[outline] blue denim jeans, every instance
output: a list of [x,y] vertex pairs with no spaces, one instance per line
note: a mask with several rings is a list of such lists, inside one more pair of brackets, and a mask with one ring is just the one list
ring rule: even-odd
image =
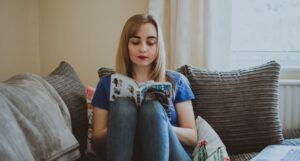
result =
[[146,161],[190,161],[192,160],[179,141],[168,119],[167,115],[162,106],[158,101],[145,101],[140,108],[136,108],[135,102],[128,98],[117,98],[111,105],[109,113],[109,118],[107,140],[106,144],[107,148],[107,161],[133,161],[134,146],[138,144],[141,158],[139,160]]

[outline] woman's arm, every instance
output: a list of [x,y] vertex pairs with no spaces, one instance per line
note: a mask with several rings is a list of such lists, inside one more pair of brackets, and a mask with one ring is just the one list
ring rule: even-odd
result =
[[173,125],[173,130],[174,130],[178,138],[183,145],[190,146],[195,146],[197,143],[197,131],[195,123],[195,118],[191,101],[184,101],[186,102],[177,103],[176,106],[175,104],[178,118],[178,123],[179,127],[174,127]]
[[93,143],[97,145],[97,144],[104,143],[106,139],[107,134],[107,130],[108,114],[108,110],[102,109],[103,108],[94,107],[93,110],[93,126],[92,137]]

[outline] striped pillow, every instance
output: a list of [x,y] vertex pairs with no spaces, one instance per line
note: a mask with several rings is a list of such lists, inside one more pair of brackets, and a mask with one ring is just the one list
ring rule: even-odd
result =
[[98,75],[101,80],[101,77],[113,74],[115,73],[115,70],[114,70],[110,68],[102,67],[98,69]]
[[200,115],[210,124],[219,135],[226,146],[227,150],[230,155],[250,152],[258,152],[268,145],[281,143],[283,139],[281,125],[279,120],[278,107],[278,78],[280,67],[278,63],[273,61],[252,68],[229,71],[212,71],[193,67],[189,65],[184,65],[176,70],[180,72],[186,76],[190,82],[191,86],[196,98],[193,102],[195,116]]

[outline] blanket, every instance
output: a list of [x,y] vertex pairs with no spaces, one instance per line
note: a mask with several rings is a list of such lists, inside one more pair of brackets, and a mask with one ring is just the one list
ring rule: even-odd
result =
[[15,161],[24,160],[28,161],[75,160],[79,158],[80,156],[78,149],[79,144],[71,132],[71,121],[69,112],[65,104],[54,88],[38,75],[23,73],[15,76],[5,81],[0,83],[0,161]]

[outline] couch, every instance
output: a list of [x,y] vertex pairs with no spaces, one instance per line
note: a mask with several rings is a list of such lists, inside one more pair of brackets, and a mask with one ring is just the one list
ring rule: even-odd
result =
[[[85,92],[85,87],[80,80],[72,66],[66,62],[61,62],[57,68],[46,77],[41,77],[30,73],[20,74],[0,83],[0,102],[1,106],[0,121],[0,160],[82,160],[89,161],[96,160],[96,156],[86,152],[87,142],[87,131],[88,127]],[[186,65],[179,67],[177,70],[187,77],[190,82],[191,86],[196,98],[193,102],[195,116],[201,115],[216,131],[226,146],[227,150],[230,155],[231,160],[248,160],[255,156],[266,146],[272,144],[280,144],[299,145],[300,129],[282,129],[278,113],[278,77],[280,66],[274,61],[255,67],[250,68],[224,72],[207,70]],[[105,160],[105,146],[101,146],[96,149],[97,160]],[[105,68],[100,68],[98,72],[100,78],[104,75],[115,72],[111,69]]]
[[[232,161],[236,161],[249,160],[258,154],[264,148],[268,145],[275,144],[297,145],[300,146],[300,129],[282,129],[278,111],[278,81],[280,69],[280,65],[274,61],[269,62],[255,67],[229,71],[215,71],[194,67],[190,65],[184,65],[176,69],[179,72],[186,76],[189,81],[196,98],[192,101],[194,109],[195,116],[201,116],[210,124],[220,137],[224,143]],[[98,70],[98,75],[100,79],[106,75],[114,73],[114,69],[104,68],[103,67]],[[103,146],[98,154],[105,160],[105,154]]]
[[268,145],[275,144],[297,145],[300,146],[300,129],[282,129],[279,117],[278,106],[279,102],[278,93],[278,80],[280,69],[280,65],[273,60],[268,63],[249,68],[229,71],[212,71],[193,67],[189,65],[185,65],[177,69],[180,72],[186,76],[190,82],[191,86],[196,98],[193,102],[195,115],[199,115],[206,119],[209,124],[213,127],[225,144],[231,160],[249,160],[258,154],[264,148]]

